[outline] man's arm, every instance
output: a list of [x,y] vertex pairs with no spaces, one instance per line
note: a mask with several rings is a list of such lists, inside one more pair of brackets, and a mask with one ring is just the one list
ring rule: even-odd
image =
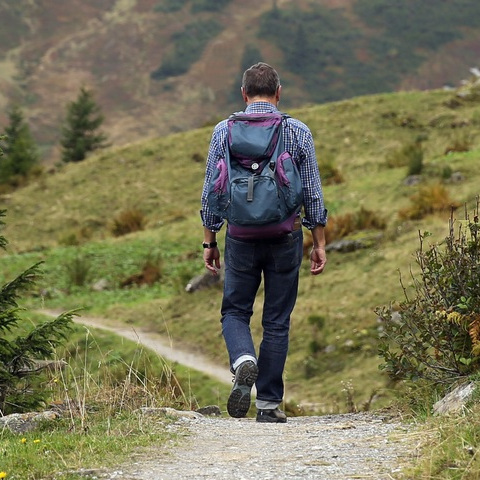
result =
[[324,228],[322,225],[316,225],[311,231],[313,243],[312,249],[310,254],[311,270],[311,275],[317,275],[323,272],[327,261],[326,255],[325,244],[326,244]]
[[[205,266],[212,274],[217,275],[218,271],[221,267],[220,258],[220,253],[217,245],[213,247],[209,248],[204,248],[203,256],[205,264]],[[204,226],[204,243],[209,244],[216,243],[216,234]]]
[[[220,230],[224,223],[223,219],[217,217],[211,213],[208,207],[207,196],[209,182],[218,161],[224,154],[222,147],[227,133],[226,126],[226,121],[222,121],[215,127],[210,144],[208,153],[205,177],[201,200],[202,204],[201,216],[204,229],[204,243],[209,244],[216,243],[216,233]],[[220,252],[216,245],[209,248],[204,248],[203,257],[205,266],[212,274],[216,275],[221,267],[220,258]]]

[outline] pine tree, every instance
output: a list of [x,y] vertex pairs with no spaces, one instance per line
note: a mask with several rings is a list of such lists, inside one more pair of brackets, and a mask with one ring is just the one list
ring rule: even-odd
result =
[[[26,411],[36,408],[45,400],[48,394],[44,387],[44,377],[41,371],[35,370],[35,360],[48,358],[53,356],[55,347],[65,338],[66,333],[70,328],[74,312],[67,312],[62,314],[55,319],[38,325],[25,335],[18,325],[24,323],[19,315],[20,308],[18,304],[20,293],[25,291],[34,284],[40,273],[40,264],[35,264],[13,280],[0,288],[0,416],[10,413]],[[7,242],[4,236],[0,235],[0,247],[5,249]],[[5,216],[5,210],[0,210],[0,218]],[[0,226],[5,224],[0,219]]]
[[61,140],[62,152],[62,160],[65,162],[78,162],[84,160],[89,152],[105,147],[107,136],[98,131],[104,121],[99,105],[95,102],[92,92],[84,87],[82,87],[76,100],[68,104],[67,108],[66,123],[62,129],[62,136]]
[[4,136],[2,140],[4,155],[0,160],[0,183],[17,184],[19,179],[27,177],[33,167],[39,163],[39,157],[37,147],[34,141],[29,128],[24,119],[22,111],[18,106],[14,106],[9,113],[9,123],[4,132]]

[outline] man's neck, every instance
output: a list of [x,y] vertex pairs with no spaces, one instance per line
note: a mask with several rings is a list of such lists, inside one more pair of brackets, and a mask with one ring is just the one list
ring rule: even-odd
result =
[[245,104],[249,105],[253,103],[260,102],[266,102],[271,104],[277,107],[278,103],[278,100],[274,97],[269,97],[258,96],[254,97],[248,97]]

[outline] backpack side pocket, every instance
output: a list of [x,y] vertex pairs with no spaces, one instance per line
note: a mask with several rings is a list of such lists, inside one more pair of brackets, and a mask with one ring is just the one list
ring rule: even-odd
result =
[[276,173],[277,179],[281,193],[284,197],[285,202],[285,206],[288,212],[291,213],[300,208],[303,202],[303,193],[301,177],[297,166],[287,151],[285,151],[277,158]]
[[225,159],[221,158],[217,163],[215,170],[210,181],[207,193],[207,200],[208,206],[212,213],[222,218],[226,218],[226,212],[229,202],[228,181],[229,183],[228,174],[228,170]]

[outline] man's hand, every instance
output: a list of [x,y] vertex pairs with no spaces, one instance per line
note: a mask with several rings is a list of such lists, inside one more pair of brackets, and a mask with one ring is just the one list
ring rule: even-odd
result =
[[220,252],[217,246],[213,248],[205,248],[203,253],[204,263],[205,261],[205,266],[213,275],[217,275],[220,268],[221,268],[220,259]]
[[325,249],[324,247],[314,247],[311,251],[310,256],[311,266],[310,270],[312,275],[317,275],[323,272],[327,261]]

